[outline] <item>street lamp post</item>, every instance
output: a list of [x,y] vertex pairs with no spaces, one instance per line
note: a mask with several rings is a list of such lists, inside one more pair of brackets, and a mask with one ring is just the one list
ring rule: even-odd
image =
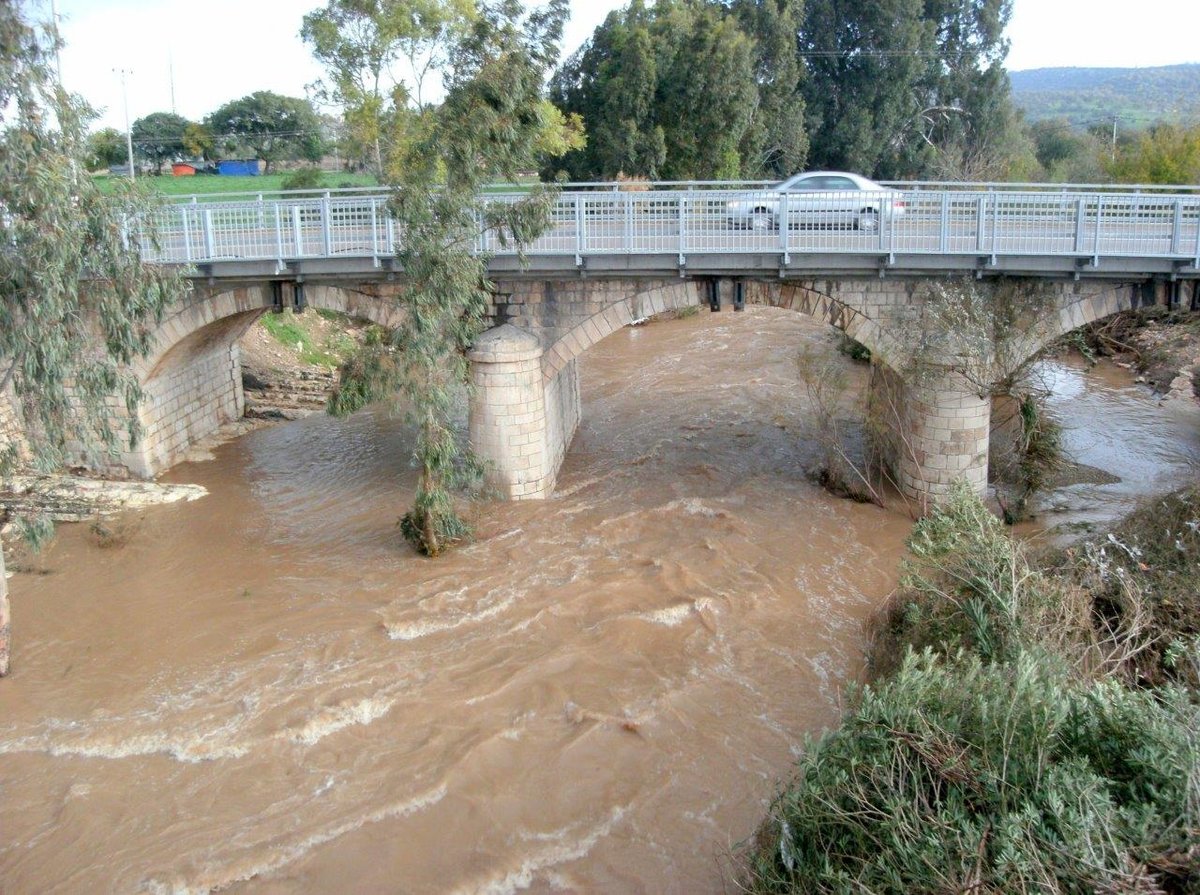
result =
[[134,161],[132,138],[129,114],[127,87],[127,76],[132,72],[122,68],[114,68],[113,71],[120,77],[122,86],[125,118],[127,151],[128,173],[131,181],[136,180]]

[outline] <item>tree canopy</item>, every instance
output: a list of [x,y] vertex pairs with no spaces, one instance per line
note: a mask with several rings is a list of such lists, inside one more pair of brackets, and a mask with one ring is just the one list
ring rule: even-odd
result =
[[184,136],[190,124],[186,118],[170,112],[156,112],[141,118],[134,122],[131,129],[134,148],[136,153],[154,164],[156,173],[161,173],[163,163],[173,159],[185,151]]
[[265,162],[268,174],[277,160],[296,159],[319,161],[325,151],[321,123],[308,100],[284,96],[268,91],[259,91],[242,98],[226,103],[210,115],[205,123],[217,143],[218,149],[227,153],[246,151]]

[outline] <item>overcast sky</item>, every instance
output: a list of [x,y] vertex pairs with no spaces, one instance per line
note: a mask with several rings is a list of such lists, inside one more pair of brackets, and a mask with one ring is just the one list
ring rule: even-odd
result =
[[[130,117],[134,120],[151,112],[175,110],[189,119],[198,120],[225,102],[264,89],[298,97],[321,73],[298,36],[302,15],[324,4],[321,0],[56,0],[66,47],[61,55],[64,85],[104,110],[100,124],[124,128],[124,110],[119,76],[113,70],[126,68]],[[1008,68],[1014,70],[1053,66],[1148,66],[1200,61],[1200,4],[1193,0],[1144,0],[1132,6],[1123,0],[1014,0]],[[572,0],[565,44],[568,53],[584,41],[610,10],[624,5],[627,0]],[[50,0],[26,0],[35,17],[50,18]],[[173,69],[174,104],[171,91]]]

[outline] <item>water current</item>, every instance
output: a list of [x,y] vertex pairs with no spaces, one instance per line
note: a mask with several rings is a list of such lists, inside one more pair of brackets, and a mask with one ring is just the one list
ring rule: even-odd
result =
[[[123,546],[101,549],[82,526],[63,526],[53,547],[12,581],[16,645],[13,676],[0,684],[0,892],[494,893],[557,892],[717,893],[730,890],[731,856],[753,829],[804,741],[835,721],[843,688],[859,672],[864,620],[892,588],[910,520],[901,514],[832,498],[805,478],[818,455],[795,362],[802,345],[833,351],[832,332],[790,312],[751,309],[629,328],[595,346],[581,361],[585,416],[551,501],[476,508],[477,541],[437,561],[419,559],[400,542],[394,521],[412,495],[411,433],[379,411],[335,421],[322,415],[258,431],[218,448],[212,461],[177,466],[165,478],[207,486],[209,498],[145,512]],[[1200,413],[1164,410],[1123,372],[1057,362],[1047,366],[1073,451],[1120,482],[1073,486],[1046,499],[1050,520],[1104,520],[1147,490],[1173,487],[1200,468]]]

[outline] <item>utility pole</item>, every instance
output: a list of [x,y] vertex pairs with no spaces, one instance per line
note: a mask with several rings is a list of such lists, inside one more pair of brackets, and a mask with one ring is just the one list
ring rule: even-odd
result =
[[1115,162],[1115,154],[1117,137],[1118,115],[1114,114],[1113,116],[1112,131],[1110,155],[1110,161]]
[[174,78],[173,71],[173,55],[169,49],[168,54],[168,70],[172,113],[177,114]]
[[129,70],[115,67],[112,71],[120,77],[123,93],[127,150],[128,171],[131,182],[136,179],[134,161],[133,148],[129,112],[127,88],[127,76],[133,72]]

